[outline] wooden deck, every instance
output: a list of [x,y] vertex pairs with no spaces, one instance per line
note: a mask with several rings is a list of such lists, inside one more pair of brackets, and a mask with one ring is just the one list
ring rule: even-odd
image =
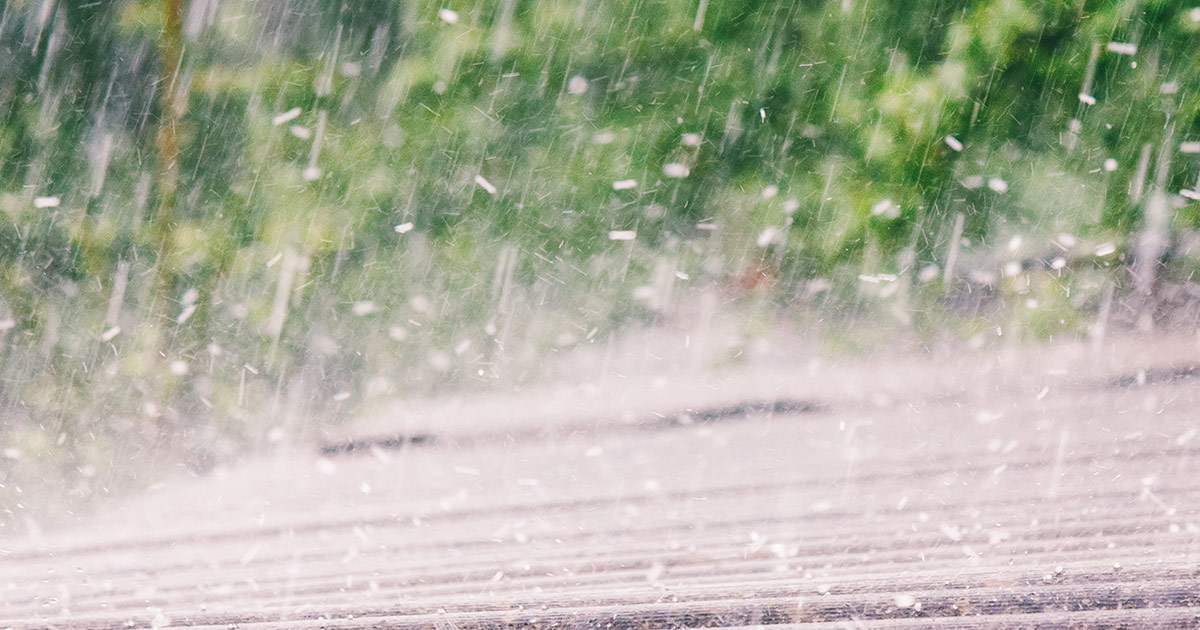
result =
[[469,401],[400,405],[344,433],[196,478],[180,476],[102,510],[85,522],[35,539],[0,540],[0,628],[453,628],[917,627],[1200,627],[1200,379],[1196,341],[1191,338],[1153,344],[1127,340],[1096,354],[1082,346],[928,359],[897,356],[845,366],[806,362],[715,375],[586,386]]

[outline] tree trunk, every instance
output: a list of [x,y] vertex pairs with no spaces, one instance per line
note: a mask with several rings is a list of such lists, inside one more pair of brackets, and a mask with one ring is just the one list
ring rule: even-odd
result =
[[170,305],[173,301],[173,286],[177,268],[174,260],[173,225],[177,199],[179,143],[178,128],[181,112],[178,82],[182,57],[182,22],[183,0],[163,0],[163,30],[159,48],[161,65],[160,112],[156,141],[158,153],[158,167],[156,177],[158,205],[150,226],[155,250],[155,284],[154,305],[151,311],[151,325],[156,328],[157,344],[160,353],[165,351],[168,338],[166,329],[170,314]]

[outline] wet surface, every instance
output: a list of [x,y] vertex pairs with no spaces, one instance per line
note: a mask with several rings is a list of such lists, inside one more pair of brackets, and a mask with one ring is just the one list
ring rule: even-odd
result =
[[[0,616],[13,628],[237,627],[242,628],[662,628],[785,625],[824,627],[1200,627],[1200,416],[1200,389],[1190,377],[1123,382],[1127,374],[1176,374],[1196,348],[1191,341],[1094,353],[1089,349],[964,356],[932,365],[926,356],[877,373],[878,361],[828,369],[770,370],[778,379],[734,373],[635,398],[640,386],[596,392],[596,399],[629,410],[613,416],[575,391],[557,411],[545,393],[510,412],[527,422],[496,423],[507,417],[483,402],[450,405],[457,415],[441,435],[396,449],[369,442],[386,417],[346,431],[335,456],[313,443],[218,470],[207,477],[173,479],[41,539],[4,540],[0,574]],[[427,411],[421,421],[437,425],[437,413]],[[395,413],[397,425],[419,426]]]

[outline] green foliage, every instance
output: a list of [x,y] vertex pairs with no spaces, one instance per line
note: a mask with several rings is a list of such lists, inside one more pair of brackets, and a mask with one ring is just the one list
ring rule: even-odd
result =
[[[1053,254],[1060,234],[1074,236],[1056,282],[990,286],[1008,315],[987,314],[1042,337],[1083,328],[1080,313],[1095,307],[1099,287],[1121,277],[1093,251],[1105,243],[1126,254],[1141,223],[1143,197],[1132,193],[1140,169],[1149,188],[1159,153],[1175,157],[1165,172],[1179,231],[1200,228],[1198,206],[1175,192],[1196,187],[1196,161],[1173,146],[1200,134],[1200,15],[1172,3],[991,0],[910,3],[647,0],[437,2],[284,0],[190,3],[180,79],[178,198],[171,226],[171,282],[164,296],[151,280],[158,262],[150,220],[163,195],[156,137],[160,121],[162,4],[151,0],[7,4],[0,22],[0,318],[0,443],[28,442],[32,453],[55,428],[109,443],[166,444],[166,436],[191,435],[179,448],[220,454],[257,443],[279,425],[289,439],[375,395],[531,379],[546,352],[594,340],[622,324],[662,317],[679,291],[715,285],[769,292],[777,304],[895,313],[900,324],[928,330],[972,270],[1000,275],[1004,263]],[[63,460],[92,467],[98,449],[80,446]],[[944,285],[941,266],[961,247],[957,276]],[[867,288],[859,276],[893,283],[894,289]],[[610,240],[610,232],[636,232],[634,241]],[[1077,268],[1087,287],[1069,295]],[[960,215],[962,247],[950,242]]]

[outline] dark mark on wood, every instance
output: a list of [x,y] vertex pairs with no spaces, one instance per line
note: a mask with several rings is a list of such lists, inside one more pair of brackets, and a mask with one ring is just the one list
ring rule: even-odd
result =
[[436,442],[436,436],[429,434],[418,434],[410,436],[401,435],[395,436],[355,439],[339,442],[330,442],[321,444],[319,448],[320,453],[325,456],[342,455],[349,455],[364,452],[368,452],[373,449],[396,450],[411,446],[417,446],[430,445]]
[[788,414],[811,413],[826,410],[823,405],[805,401],[781,399],[773,401],[751,401],[728,405],[690,409],[667,415],[657,416],[643,423],[644,428],[659,429],[709,423],[722,422],[756,416],[769,416],[777,414]]
[[[482,431],[471,435],[440,436],[447,442],[459,447],[496,440],[543,439],[555,435],[555,431],[569,431],[577,433],[583,429],[590,431],[664,430],[701,424],[724,422],[753,417],[820,412],[828,410],[824,404],[790,399],[780,399],[772,401],[751,401],[721,406],[703,407],[650,416],[629,424],[610,422],[571,423],[561,427],[550,427],[527,430],[496,432]],[[438,444],[439,436],[426,433],[409,435],[386,435],[325,442],[319,445],[319,453],[324,456],[352,456],[376,450],[398,450],[403,448]]]
[[1169,383],[1196,378],[1200,377],[1200,367],[1192,366],[1181,366],[1145,369],[1133,374],[1128,374],[1110,381],[1108,385],[1115,388],[1124,388]]

